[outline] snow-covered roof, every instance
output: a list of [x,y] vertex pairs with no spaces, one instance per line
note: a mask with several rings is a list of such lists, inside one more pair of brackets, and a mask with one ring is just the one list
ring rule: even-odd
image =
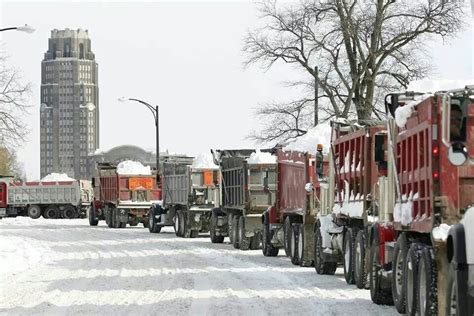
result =
[[120,162],[117,166],[117,173],[121,175],[152,175],[151,169],[150,166],[143,166],[140,162],[129,160],[128,160]]
[[218,169],[219,167],[214,163],[213,158],[211,153],[210,152],[208,153],[203,153],[194,158],[192,165],[192,168],[203,169]]
[[275,164],[277,160],[277,157],[267,152],[261,152],[260,149],[257,149],[256,152],[252,153],[248,159],[247,158],[247,162],[250,164]]
[[282,148],[286,151],[294,150],[295,151],[307,152],[312,153],[316,152],[316,148],[318,144],[322,144],[324,153],[329,151],[331,134],[331,128],[328,122],[323,124],[320,124],[308,130],[306,134],[298,138],[293,142]]
[[65,181],[75,181],[75,179],[69,177],[67,174],[63,173],[52,173],[47,175],[40,180],[40,182],[48,182]]

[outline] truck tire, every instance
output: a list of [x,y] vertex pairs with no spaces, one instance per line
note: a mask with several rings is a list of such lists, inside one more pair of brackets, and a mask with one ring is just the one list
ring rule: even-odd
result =
[[408,250],[408,243],[407,238],[405,233],[401,233],[396,242],[394,249],[393,261],[392,270],[392,293],[394,304],[398,312],[402,314],[406,313],[406,299],[403,273]]
[[51,205],[47,207],[44,212],[44,217],[50,219],[57,219],[59,216],[59,212],[60,214],[58,207],[53,205]]
[[30,205],[28,208],[28,216],[33,219],[38,219],[41,215],[41,209],[39,205]]
[[404,274],[404,282],[406,297],[406,314],[410,316],[415,316],[416,314],[418,301],[417,297],[418,289],[418,267],[422,249],[424,247],[418,243],[413,243],[410,247],[407,254],[407,258],[405,263]]
[[180,210],[178,210],[178,214],[179,228],[178,233],[179,231],[179,237],[184,237],[185,231],[185,224],[184,213]]
[[239,216],[233,216],[232,219],[232,227],[233,245],[235,249],[239,249],[240,245],[239,244],[238,231],[239,233],[238,226],[239,220]]
[[238,236],[239,242],[239,246],[241,250],[249,250],[250,246],[250,238],[246,237],[245,232],[245,218],[244,216],[240,216],[239,219],[238,226],[239,238]]
[[228,216],[228,233],[230,244],[232,244],[232,246],[234,242],[233,225],[232,227],[233,221],[233,216],[234,215],[230,214]]
[[366,288],[367,279],[365,254],[365,245],[366,239],[364,230],[359,230],[356,237],[355,244],[355,249],[354,272],[354,278],[357,288],[362,289]]
[[460,315],[469,315],[468,298],[467,273],[465,265],[456,267],[455,262],[451,262],[449,266],[448,278],[446,294],[446,308],[445,315],[453,316]]
[[173,221],[173,226],[175,233],[177,237],[180,237],[179,232],[179,228],[180,224],[179,220],[178,211],[175,210],[174,212]]
[[290,217],[289,216],[285,219],[283,228],[284,230],[284,243],[285,253],[287,257],[291,257],[291,251],[290,246],[292,230],[291,225]]
[[322,238],[320,230],[320,226],[317,224],[314,234],[314,263],[315,269],[318,274],[334,275],[337,268],[337,262],[325,262],[323,255]]
[[262,236],[262,251],[264,256],[270,257],[277,256],[279,252],[279,248],[275,247],[271,244],[271,237],[272,239],[271,232],[269,226],[269,225],[266,221],[263,225]]
[[75,207],[71,205],[67,205],[63,208],[62,213],[62,218],[69,219],[73,219],[77,217],[77,211]]
[[109,228],[113,228],[113,220],[112,222],[113,216],[113,209],[109,208],[111,207],[106,207],[105,212],[105,217],[106,223]]
[[151,207],[148,213],[148,228],[150,233],[160,233],[162,227],[157,225],[156,216],[156,212],[155,207]]
[[255,235],[254,236],[250,238],[250,249],[252,250],[256,250],[260,249],[261,239],[261,233],[255,233]]
[[91,207],[89,208],[88,217],[90,226],[97,226],[99,221],[98,221],[96,212],[94,204],[92,203]]
[[291,260],[292,264],[296,265],[300,265],[300,261],[299,260],[300,256],[298,252],[299,244],[299,229],[300,225],[296,223],[295,222],[292,226],[292,231],[290,243],[291,255]]
[[379,255],[380,249],[379,242],[379,238],[377,229],[375,229],[374,236],[371,245],[370,249],[369,262],[369,273],[370,293],[372,301],[376,304],[381,305],[391,305],[393,302],[392,294],[390,289],[384,288],[382,286],[382,277],[381,273],[382,267],[379,266]]
[[217,216],[212,211],[210,222],[210,226],[209,231],[210,229],[210,234],[211,242],[214,243],[223,243],[224,239],[224,236],[217,236],[216,233],[216,228],[218,220]]
[[343,249],[343,260],[344,276],[347,284],[355,284],[354,273],[354,259],[355,255],[354,252],[355,244],[355,235],[356,231],[351,228],[346,228],[344,236]]
[[190,233],[190,238],[197,238],[199,235],[199,230],[191,230]]
[[304,254],[305,245],[304,240],[304,226],[302,223],[300,226],[299,224],[298,235],[298,260],[300,264],[300,266],[305,267],[309,267],[313,266],[314,263],[313,258],[306,258]]
[[431,246],[427,246],[422,250],[418,267],[418,291],[417,295],[418,303],[417,315],[425,315],[434,316],[438,315],[437,292],[437,269],[434,250]]

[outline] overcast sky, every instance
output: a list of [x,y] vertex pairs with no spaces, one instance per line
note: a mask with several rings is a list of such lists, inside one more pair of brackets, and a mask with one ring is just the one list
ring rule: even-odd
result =
[[[227,1],[201,2],[85,2],[28,2],[0,0],[0,27],[28,24],[36,28],[36,33],[2,32],[0,38],[3,48],[11,57],[9,62],[21,71],[25,80],[33,84],[32,107],[26,121],[31,131],[29,139],[17,152],[30,180],[39,178],[39,98],[41,61],[46,51],[52,29],[87,29],[92,42],[92,48],[99,66],[100,120],[100,147],[105,149],[124,144],[133,144],[153,150],[155,142],[155,128],[151,113],[139,103],[121,103],[116,100],[121,96],[138,98],[160,106],[160,149],[195,155],[213,148],[255,147],[245,136],[260,123],[254,116],[254,108],[259,104],[270,101],[288,99],[293,93],[279,83],[299,75],[292,68],[283,65],[265,73],[257,67],[243,69],[242,40],[247,30],[258,24],[255,2],[231,2]],[[432,78],[467,80],[473,78],[473,33],[470,25],[457,39],[444,43],[438,41],[432,44],[433,61],[438,67]]]

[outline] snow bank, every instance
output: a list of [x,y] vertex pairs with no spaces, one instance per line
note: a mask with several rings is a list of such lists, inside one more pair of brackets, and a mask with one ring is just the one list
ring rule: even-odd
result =
[[398,127],[404,127],[408,119],[412,114],[414,106],[418,104],[422,101],[431,96],[433,96],[430,94],[426,94],[419,96],[415,96],[413,100],[409,102],[402,106],[398,107],[395,111],[395,120]]
[[65,181],[75,181],[75,179],[71,178],[64,173],[52,173],[42,178],[40,182],[48,182]]
[[195,158],[194,159],[192,164],[192,168],[209,169],[218,169],[219,167],[214,163],[213,158],[211,153],[204,153],[199,155]]
[[277,157],[267,152],[262,152],[258,149],[257,148],[256,152],[252,153],[248,159],[247,158],[247,162],[250,164],[275,164],[277,160]]
[[117,173],[121,175],[152,175],[150,166],[143,166],[140,162],[128,160],[122,162],[120,162],[117,167]]
[[404,194],[402,195],[401,202],[398,199],[397,201],[394,208],[394,220],[395,222],[399,222],[404,226],[409,224],[413,221],[412,212],[413,200],[419,199],[418,198],[418,193],[413,194],[413,192],[410,192],[408,197]]
[[432,234],[433,238],[439,240],[443,240],[443,241],[447,240],[449,230],[451,227],[452,226],[443,223],[439,226],[434,228],[432,232]]
[[316,151],[317,144],[323,144],[323,150],[325,153],[329,152],[330,141],[331,135],[331,128],[328,122],[324,124],[320,124],[308,130],[306,134],[298,138],[293,142],[284,147],[283,150],[288,151],[300,151],[304,152],[315,153]]

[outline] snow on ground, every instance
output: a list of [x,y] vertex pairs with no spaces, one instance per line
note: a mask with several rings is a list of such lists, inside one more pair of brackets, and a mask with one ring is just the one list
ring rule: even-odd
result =
[[120,162],[117,166],[117,173],[121,175],[151,175],[151,170],[150,166],[144,166],[139,162],[137,161],[128,160]]
[[264,257],[260,250],[250,251],[235,250],[228,244],[212,244],[207,234],[195,239],[177,238],[169,227],[159,234],[150,234],[147,229],[140,227],[121,229],[109,229],[101,222],[98,227],[89,227],[87,220],[35,220],[19,217],[0,219],[0,310],[0,314],[11,315],[27,314],[110,315],[129,315],[155,314],[166,315],[308,315],[397,315],[392,306],[377,306],[370,301],[370,292],[345,284],[342,269],[338,269],[335,276],[316,275],[314,268],[304,268],[293,266],[288,259],[281,255],[276,258]]
[[258,149],[257,148],[256,152],[252,153],[248,159],[247,158],[247,162],[250,164],[275,164],[277,160],[277,157],[267,152],[262,152]]
[[47,175],[41,179],[41,182],[47,182],[64,181],[75,181],[75,179],[69,177],[67,174],[63,173],[52,173]]
[[293,142],[284,147],[284,150],[288,151],[292,150],[297,151],[308,152],[313,154],[316,153],[316,149],[318,144],[323,144],[323,152],[328,153],[329,149],[331,134],[331,128],[328,122],[323,124],[320,124],[308,130],[306,134],[298,138]]
[[211,153],[210,152],[208,153],[204,153],[199,155],[195,158],[194,159],[192,164],[192,168],[203,169],[218,169],[219,167],[214,163],[213,158]]

